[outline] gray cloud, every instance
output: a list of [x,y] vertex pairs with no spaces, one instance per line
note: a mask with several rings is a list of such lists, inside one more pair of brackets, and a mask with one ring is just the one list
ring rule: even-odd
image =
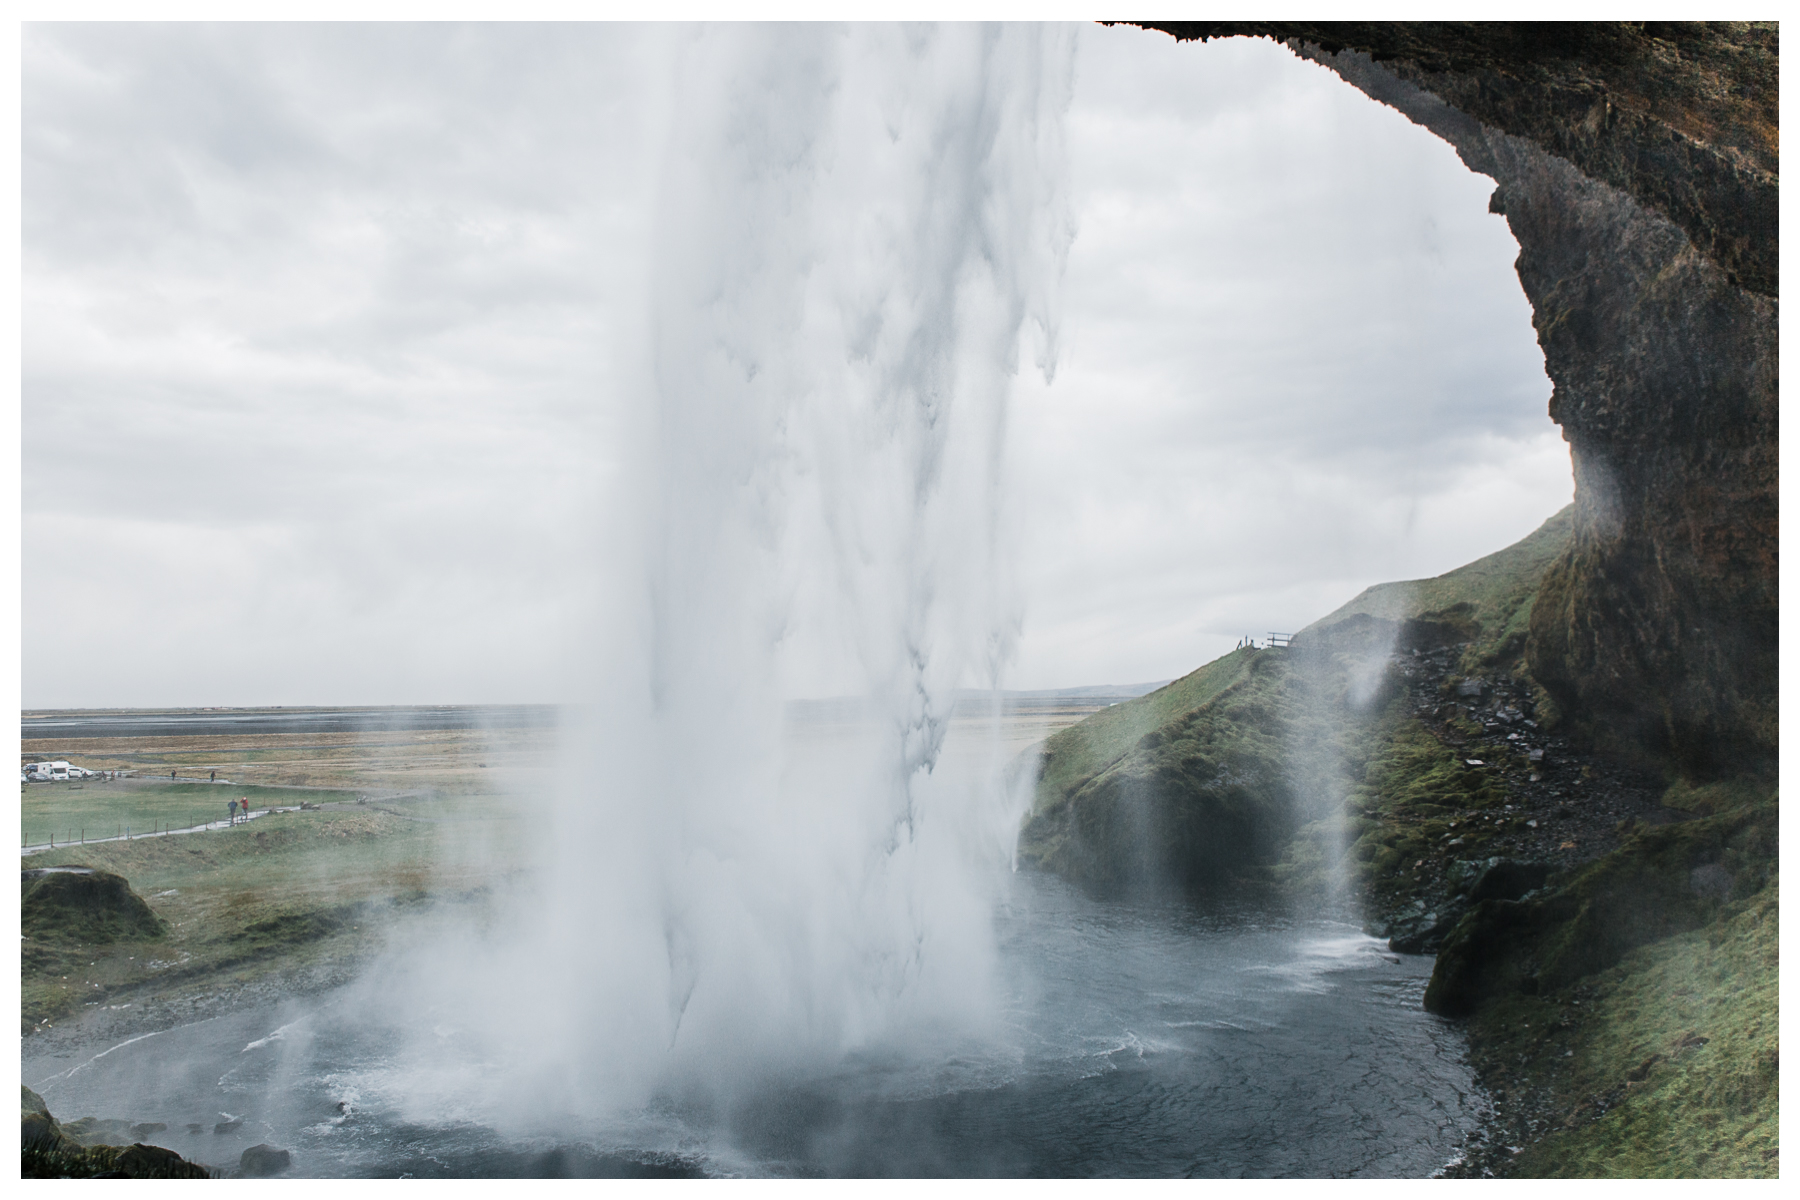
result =
[[[672,46],[685,32],[613,26],[34,25],[24,43],[24,688],[26,704],[405,702],[561,699],[574,693],[584,629],[607,618],[619,568],[606,537],[623,423],[640,388]],[[1504,224],[1448,148],[1320,70],[1264,42],[1184,46],[1138,31],[1084,28],[1067,135],[1078,234],[1063,290],[1063,363],[1053,386],[1022,372],[1009,424],[1010,503],[1027,620],[1014,682],[1035,686],[1175,675],[1229,646],[1238,633],[1304,623],[1375,580],[1440,572],[1521,536],[1568,497],[1567,473]],[[724,226],[704,233],[728,244],[757,234]]]
[[[649,127],[658,34],[639,30],[350,26],[100,26],[33,26],[26,46],[25,671],[34,704],[556,698],[560,663],[592,604],[598,566],[584,549],[607,460],[608,394],[641,272]],[[81,562],[75,573],[33,563]],[[113,581],[95,596],[92,570]]]
[[1550,389],[1511,262],[1518,251],[1501,219],[1485,211],[1492,183],[1465,170],[1447,145],[1270,42],[1181,44],[1123,29],[1084,29],[1070,137],[1079,228],[1065,288],[1068,354],[1054,389],[1025,389],[1014,414],[1014,459],[1028,533],[1026,592],[1032,599],[1018,672],[1023,686],[1175,676],[1230,648],[1240,634],[1297,628],[1373,582],[1439,573],[1517,539],[1569,498],[1567,453],[1544,411]]

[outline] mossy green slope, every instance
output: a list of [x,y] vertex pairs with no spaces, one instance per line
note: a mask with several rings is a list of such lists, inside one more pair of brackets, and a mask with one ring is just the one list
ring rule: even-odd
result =
[[[463,826],[406,819],[389,811],[339,810],[282,813],[213,832],[62,848],[28,857],[28,870],[73,866],[93,869],[94,876],[47,875],[24,880],[21,963],[22,1030],[60,1023],[91,1005],[178,990],[204,980],[246,979],[266,973],[350,958],[366,952],[398,915],[441,899],[468,897],[490,885],[508,860],[488,854],[514,842],[511,824],[484,820]],[[110,915],[128,902],[115,891],[112,905],[48,903],[47,883],[110,878],[148,910],[129,922]]]
[[[1293,888],[1317,885],[1345,839],[1343,801],[1403,722],[1385,712],[1381,663],[1395,642],[1468,645],[1465,661],[1522,656],[1523,634],[1538,581],[1570,539],[1571,511],[1564,509],[1519,543],[1437,578],[1372,587],[1298,635],[1291,650],[1239,649],[1146,696],[1111,706],[1045,741],[1032,808],[1020,833],[1020,859],[1106,894],[1171,884],[1202,893],[1259,881]],[[1365,832],[1351,823],[1351,840]]]
[[1278,869],[1295,837],[1340,813],[1344,788],[1363,768],[1382,709],[1379,679],[1364,680],[1362,667],[1384,656],[1395,626],[1362,617],[1316,635],[1291,650],[1239,650],[1148,696],[1110,708],[1046,741],[1034,809],[1021,832],[1020,855],[1028,864],[1055,871],[1105,895],[1174,887],[1197,893],[1286,881]]
[[[1778,886],[1771,886],[1733,908],[1723,921],[1635,953],[1599,981],[1596,1014],[1574,1047],[1573,1070],[1565,1093],[1572,1103],[1562,1129],[1528,1149],[1520,1172],[1547,1177],[1762,1177],[1778,1169]],[[1596,1098],[1623,1085],[1624,1094],[1599,1113]],[[1636,1062],[1621,1080],[1618,1065]]]
[[1533,604],[1545,572],[1572,541],[1573,505],[1559,511],[1521,541],[1442,575],[1427,579],[1372,585],[1342,607],[1313,623],[1303,633],[1330,627],[1360,614],[1390,621],[1425,621],[1443,624],[1456,641],[1469,643],[1468,664],[1511,666],[1522,659]]
[[1772,880],[1749,896],[1732,901],[1701,927],[1640,946],[1606,969],[1573,985],[1538,994],[1504,993],[1492,999],[1472,1018],[1471,1041],[1488,1087],[1522,1098],[1536,1097],[1540,1136],[1517,1130],[1524,1149],[1504,1165],[1515,1176],[1581,1178],[1750,1178],[1775,1176],[1779,1167],[1779,943],[1779,882]]
[[1104,708],[1047,740],[1043,747],[1039,780],[1040,795],[1060,796],[1071,792],[1078,783],[1126,756],[1146,733],[1191,713],[1246,677],[1254,651],[1239,650],[1145,695]]
[[1450,1016],[1473,1012],[1494,995],[1557,989],[1609,968],[1636,947],[1716,922],[1723,897],[1753,895],[1765,885],[1774,868],[1777,832],[1776,804],[1774,797],[1712,816],[1641,831],[1614,852],[1594,861],[1535,900],[1484,902],[1469,912],[1445,942],[1424,1001],[1430,1009]]

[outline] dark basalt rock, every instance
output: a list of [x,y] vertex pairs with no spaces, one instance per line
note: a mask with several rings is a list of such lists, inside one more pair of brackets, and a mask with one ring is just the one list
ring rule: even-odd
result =
[[265,1144],[260,1144],[242,1151],[239,1167],[240,1173],[246,1177],[261,1178],[273,1176],[286,1170],[291,1164],[290,1151]]
[[1507,991],[1536,991],[1536,979],[1530,963],[1511,951],[1519,944],[1528,943],[1551,922],[1542,905],[1524,904],[1516,901],[1490,900],[1475,906],[1464,916],[1440,948],[1424,1000],[1425,1009],[1446,1016],[1462,1016],[1472,1012],[1491,995]]
[[1435,953],[1460,919],[1466,906],[1452,902],[1432,911],[1412,916],[1404,916],[1388,924],[1389,949],[1397,953],[1420,955]]
[[1501,859],[1495,861],[1473,881],[1467,892],[1467,898],[1472,905],[1486,900],[1518,900],[1544,885],[1551,872],[1550,865],[1541,863],[1525,863]]
[[165,1148],[142,1144],[131,1144],[113,1160],[113,1169],[129,1178],[204,1178],[207,1174],[204,1169],[189,1163],[178,1154]]
[[1518,268],[1554,387],[1549,409],[1570,444],[1576,484],[1574,536],[1570,549],[1546,574],[1531,615],[1527,653],[1533,677],[1556,699],[1583,740],[1623,757],[1665,761],[1699,777],[1764,767],[1775,755],[1778,492],[1777,306],[1773,299],[1734,284],[1725,268],[1705,256],[1675,223],[1533,143],[1480,125],[1360,54],[1311,56],[1451,142],[1470,168],[1495,177],[1508,224],[1521,246]]
[[1542,888],[1552,872],[1549,864],[1520,862],[1501,857],[1453,862],[1444,874],[1449,897],[1429,911],[1421,901],[1370,931],[1376,935],[1389,937],[1389,949],[1400,954],[1439,954],[1454,933],[1459,933],[1464,917],[1487,901],[1517,901]]

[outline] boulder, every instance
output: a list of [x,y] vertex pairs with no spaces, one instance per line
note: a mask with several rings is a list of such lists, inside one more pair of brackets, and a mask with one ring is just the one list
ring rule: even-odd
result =
[[97,942],[163,937],[167,927],[122,877],[90,867],[24,870],[22,874],[21,933],[34,940]]
[[1490,861],[1489,867],[1472,882],[1468,891],[1468,899],[1472,904],[1492,899],[1503,900],[1518,900],[1544,885],[1552,871],[1548,864],[1499,859]]
[[1418,954],[1434,953],[1455,926],[1463,911],[1464,905],[1453,902],[1432,911],[1399,918],[1389,924],[1389,949],[1395,953]]
[[186,1161],[178,1154],[165,1148],[137,1143],[124,1148],[113,1160],[112,1170],[128,1178],[145,1179],[172,1179],[207,1178],[211,1175],[204,1167]]
[[1451,863],[1445,872],[1445,883],[1452,895],[1466,895],[1470,889],[1485,873],[1503,861],[1501,857],[1490,857],[1485,859],[1459,860]]
[[253,1178],[271,1177],[284,1171],[292,1164],[290,1151],[265,1144],[259,1144],[245,1150],[240,1157],[239,1170],[243,1176]]
[[1517,943],[1529,942],[1531,934],[1540,931],[1544,923],[1540,905],[1504,900],[1486,900],[1469,909],[1442,943],[1424,999],[1425,1009],[1443,1016],[1462,1016],[1471,1013],[1490,997],[1506,992],[1536,992],[1537,979],[1531,965],[1513,951]]

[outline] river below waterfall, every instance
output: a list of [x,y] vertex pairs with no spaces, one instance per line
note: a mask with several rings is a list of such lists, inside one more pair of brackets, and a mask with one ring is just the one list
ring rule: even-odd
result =
[[[667,1102],[602,1124],[569,1118],[533,1137],[501,1134],[472,1112],[419,1117],[387,1028],[368,1022],[366,1003],[336,992],[183,1026],[71,1060],[25,1057],[24,1077],[63,1118],[87,1115],[165,1122],[169,1130],[149,1138],[198,1161],[233,1167],[243,1148],[263,1142],[292,1150],[294,1175],[334,1177],[471,1177],[585,1175],[1294,1177],[1428,1176],[1453,1159],[1483,1112],[1457,1027],[1420,1009],[1430,960],[1394,955],[1350,925],[1167,905],[1096,902],[1052,878],[1016,875],[997,914],[1005,1014],[997,1033],[943,1050],[855,1056],[833,1068],[740,1091],[728,1105]],[[445,1069],[456,1069],[458,1031],[443,1028]],[[218,1134],[214,1125],[241,1118],[243,1124]]]

